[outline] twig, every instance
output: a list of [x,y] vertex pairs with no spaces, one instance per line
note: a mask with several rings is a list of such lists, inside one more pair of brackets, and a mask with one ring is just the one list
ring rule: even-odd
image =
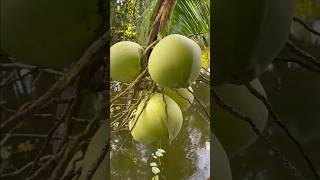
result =
[[155,85],[150,91],[145,100],[145,102],[141,110],[138,115],[134,120],[134,123],[131,129],[129,129],[129,131],[126,135],[124,140],[117,150],[114,152],[118,152],[124,145],[127,139],[135,127],[139,118],[143,112],[146,107],[149,100],[155,88]]
[[275,57],[275,62],[292,62],[296,63],[302,67],[313,72],[320,74],[320,68],[317,68],[311,65],[310,65],[307,63],[298,59],[294,58],[278,57],[276,59]]
[[298,23],[304,27],[304,28],[310,32],[315,35],[320,36],[320,32],[319,32],[312,28],[308,25],[301,19],[295,16],[294,18],[293,16],[293,21]]
[[56,123],[51,129],[48,134],[48,137],[46,141],[43,145],[40,151],[35,159],[35,162],[32,167],[30,171],[29,175],[31,175],[37,166],[38,161],[39,161],[41,156],[45,153],[45,151],[47,148],[51,139],[54,134],[54,133],[60,125],[62,123],[65,121],[65,118],[70,111],[70,110],[74,104],[74,101],[70,101],[68,105],[63,114],[63,115],[60,120],[56,122]]
[[[10,135],[12,137],[21,137],[36,138],[48,138],[48,134],[28,134],[18,133],[14,133],[8,134],[10,133],[6,133],[4,134],[0,134],[0,136],[5,136]],[[52,135],[51,139],[62,139],[61,137],[53,136]],[[68,138],[71,139],[71,140],[75,138],[71,136],[71,137]]]
[[66,167],[68,163],[74,154],[78,149],[78,145],[90,135],[93,130],[94,132],[97,128],[96,126],[100,117],[100,114],[103,110],[103,104],[105,103],[101,95],[100,94],[98,100],[97,98],[96,106],[96,110],[95,115],[87,126],[83,132],[78,135],[77,136],[75,141],[68,145],[66,150],[63,155],[62,160],[61,158],[58,164],[53,170],[49,179],[52,180],[56,180],[60,178]]
[[66,147],[66,144],[63,149],[57,153],[55,154],[54,154],[53,158],[52,158],[49,160],[42,166],[30,176],[24,179],[27,180],[34,180],[38,178],[41,174],[44,171],[48,168],[49,168],[51,164],[55,163],[57,160],[61,158]]
[[[0,175],[0,179],[14,177],[19,175],[24,172],[24,171],[30,167],[34,164],[34,161],[30,162],[25,165],[17,170],[13,171],[14,172],[7,173]],[[53,155],[48,155],[44,156],[40,158],[40,162],[50,159],[54,158],[53,157]]]
[[26,77],[35,73],[38,71],[38,68],[36,68],[32,69],[32,70],[28,72],[23,75],[22,75],[19,77],[12,80],[5,82],[7,83],[0,84],[0,89],[10,85],[25,78]]
[[33,113],[37,110],[51,98],[56,94],[61,92],[87,69],[95,64],[100,60],[96,58],[97,52],[101,50],[100,49],[106,45],[109,38],[109,31],[108,31],[100,38],[89,47],[82,56],[75,66],[55,83],[46,93],[34,101],[26,108],[22,110],[18,113],[13,115],[10,117],[0,125],[0,131],[4,131],[4,130],[9,128],[11,125],[23,120],[28,114],[32,114]]
[[37,68],[40,71],[55,75],[61,76],[64,74],[61,72],[53,69],[41,67],[26,64],[20,63],[0,63],[0,68],[7,69],[17,69],[15,68],[24,69],[33,69]]
[[266,107],[267,108],[269,113],[274,121],[273,122],[277,124],[285,133],[296,146],[299,150],[301,154],[307,163],[312,172],[316,178],[318,180],[320,180],[320,176],[318,174],[316,169],[311,160],[306,153],[301,145],[298,141],[289,131],[286,127],[284,123],[280,121],[280,117],[279,116],[274,110],[272,107],[272,106],[268,100],[261,94],[250,84],[248,84],[247,87],[248,90],[256,97],[262,102],[263,102]]
[[305,60],[319,68],[320,68],[320,61],[318,60],[313,56],[301,49],[292,42],[293,41],[288,40],[287,42],[287,46],[295,53],[299,56],[303,58]]
[[191,93],[193,93],[191,94],[195,97],[194,98],[197,102],[202,108],[206,115],[208,119],[207,121],[210,121],[210,115],[209,114],[202,103],[201,102],[194,94],[191,90],[187,88],[187,90]]
[[147,71],[148,69],[147,68],[143,71],[142,71],[136,79],[123,91],[115,96],[115,97],[111,99],[110,103],[112,104],[115,101],[121,97],[125,94],[131,89],[138,83],[140,82],[142,78],[146,75],[148,71]]

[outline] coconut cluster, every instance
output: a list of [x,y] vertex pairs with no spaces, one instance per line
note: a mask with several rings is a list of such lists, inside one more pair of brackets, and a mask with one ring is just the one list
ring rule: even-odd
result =
[[[193,102],[194,98],[191,86],[193,82],[197,79],[200,74],[201,66],[201,50],[197,43],[187,37],[177,34],[173,34],[165,37],[158,42],[154,47],[148,59],[148,71],[152,80],[161,88],[163,93],[155,93],[141,102],[134,114],[134,118],[129,123],[129,128],[134,139],[142,143],[165,143],[174,139],[178,134],[182,126],[183,118],[182,112],[187,110]],[[112,80],[124,83],[129,83],[135,80],[143,69],[142,65],[143,51],[143,47],[136,43],[128,41],[123,41],[115,44],[110,48],[110,74]]]

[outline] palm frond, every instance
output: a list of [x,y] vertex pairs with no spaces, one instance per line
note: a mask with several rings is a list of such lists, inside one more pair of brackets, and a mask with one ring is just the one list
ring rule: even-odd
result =
[[172,16],[171,23],[169,30],[170,33],[177,33],[182,34],[191,38],[195,40],[203,47],[209,47],[209,40],[210,18],[210,0],[177,0],[176,6]]

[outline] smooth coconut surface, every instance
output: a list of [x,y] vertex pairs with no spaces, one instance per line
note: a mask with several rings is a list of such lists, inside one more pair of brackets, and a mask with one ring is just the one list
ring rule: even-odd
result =
[[213,7],[213,29],[214,33],[213,40],[213,51],[214,57],[213,61],[214,71],[214,81],[217,85],[225,83],[244,84],[249,82],[255,78],[264,71],[277,55],[286,43],[290,30],[293,14],[293,0],[220,0],[216,0]]
[[[236,153],[252,144],[257,138],[256,134],[252,131],[251,127],[248,123],[236,118],[235,118],[226,111],[222,109],[215,104],[212,104],[213,126],[215,135],[216,135],[229,155]],[[219,97],[227,104],[232,106],[238,111],[243,114],[250,117],[261,132],[265,127],[267,122],[268,116],[268,111],[262,102],[249,92],[249,91],[245,86],[239,85],[226,84],[222,86],[216,87],[215,90]],[[266,97],[265,92],[259,80],[256,79],[250,83],[256,90]]]
[[[137,110],[135,114],[135,118],[129,122],[129,128],[134,139],[142,143],[166,143],[173,140],[178,134],[182,126],[183,119],[181,110],[176,102],[166,95],[155,93],[150,98],[146,105],[146,100],[143,100],[138,106]],[[144,106],[146,107],[143,109]]]
[[193,92],[193,90],[190,86],[187,90],[187,88],[180,88],[176,89],[172,88],[164,88],[164,93],[174,100],[179,106],[182,111],[184,111],[188,109],[193,102],[194,98],[193,94],[190,92]]
[[149,58],[148,67],[149,73],[152,79],[157,83],[162,86],[173,88],[187,88],[196,80],[200,73],[201,65],[201,50],[197,43],[190,39],[184,36],[176,34],[172,34],[163,38],[154,48],[151,53]]
[[[85,180],[86,176],[88,172],[92,166],[93,163],[95,163],[97,158],[98,158],[102,151],[109,142],[107,141],[108,139],[108,135],[107,128],[108,124],[107,123],[103,123],[95,134],[91,140],[90,144],[89,144],[83,160],[82,163],[82,167],[81,174],[79,178],[79,180]],[[92,178],[92,180],[105,180],[108,176],[109,172],[107,171],[109,162],[108,161],[109,158],[107,154],[105,157],[98,167],[94,174]]]
[[122,41],[113,45],[110,49],[110,74],[112,79],[116,81],[127,83],[128,83],[134,80],[139,74],[141,70],[141,60],[143,52],[143,48],[138,44],[134,42],[128,41]]
[[40,0],[1,0],[1,49],[12,57],[16,58],[19,62],[41,66],[56,68],[65,66],[79,59],[87,48],[100,36],[103,30],[103,18],[106,12],[99,12],[99,8],[97,5],[99,0],[70,0],[66,1],[62,0],[50,0],[46,1]]
[[213,175],[212,175],[214,180],[232,180],[232,173],[230,165],[229,159],[224,149],[218,139],[211,133],[212,138],[210,139],[213,140],[213,145],[212,149],[213,153]]

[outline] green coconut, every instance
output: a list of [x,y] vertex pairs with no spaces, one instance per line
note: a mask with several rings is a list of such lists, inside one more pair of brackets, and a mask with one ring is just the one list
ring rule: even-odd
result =
[[184,36],[176,34],[172,34],[164,38],[156,45],[151,53],[149,58],[148,67],[149,73],[152,79],[157,83],[162,86],[173,88],[187,88],[196,80],[200,73],[201,65],[201,50],[197,43],[190,39]]
[[[107,123],[103,123],[91,140],[90,144],[88,146],[87,150],[86,150],[84,158],[82,162],[82,167],[81,174],[79,180],[85,180],[86,176],[91,168],[93,163],[95,163],[102,151],[109,142],[108,141],[108,134],[107,129],[108,124]],[[107,154],[102,161],[95,172],[92,178],[92,180],[105,180],[108,176],[109,175],[108,168],[108,163],[109,165],[108,158],[108,154]]]
[[1,49],[20,62],[30,64],[41,66],[48,66],[54,68],[63,67],[79,59],[87,48],[100,36],[104,28],[103,16],[107,13],[99,10],[104,8],[97,5],[102,5],[99,0],[70,0],[66,1],[62,0],[50,0],[46,1],[38,0],[30,0],[26,1],[20,0],[1,0]]
[[[257,138],[257,136],[253,131],[248,123],[234,117],[226,111],[222,109],[215,104],[212,104],[213,130],[215,134],[222,144],[225,149],[230,155],[239,152],[253,143],[254,143]],[[251,118],[256,126],[260,131],[264,130],[267,123],[268,115],[268,111],[262,102],[249,92],[249,90],[244,85],[238,85],[227,84],[214,88],[219,97],[227,104],[233,107],[242,114],[247,116]],[[259,80],[256,79],[249,83],[261,94],[266,97],[265,92]]]
[[173,140],[178,134],[182,126],[183,119],[181,110],[176,102],[166,95],[155,93],[150,98],[145,106],[146,100],[144,100],[139,104],[134,118],[129,123],[129,128],[134,139],[142,143],[166,143]]
[[242,84],[248,83],[262,73],[278,54],[286,43],[290,30],[293,14],[293,0],[216,0],[213,7],[213,51],[214,81],[217,85],[225,83]]
[[213,153],[213,175],[212,175],[214,180],[232,180],[232,173],[230,165],[229,159],[223,147],[217,138],[213,135],[211,136],[214,136],[210,139],[213,141],[213,145],[212,149]]
[[139,74],[142,68],[141,65],[141,60],[143,52],[143,48],[138,44],[134,42],[128,41],[122,41],[113,45],[110,49],[110,74],[112,79],[116,81],[127,83],[128,83],[134,80]]
[[192,88],[190,86],[187,90],[187,88],[180,88],[176,89],[172,88],[164,88],[164,93],[175,101],[178,105],[182,111],[184,111],[188,109],[193,102],[194,98],[193,94],[190,92],[193,92]]

